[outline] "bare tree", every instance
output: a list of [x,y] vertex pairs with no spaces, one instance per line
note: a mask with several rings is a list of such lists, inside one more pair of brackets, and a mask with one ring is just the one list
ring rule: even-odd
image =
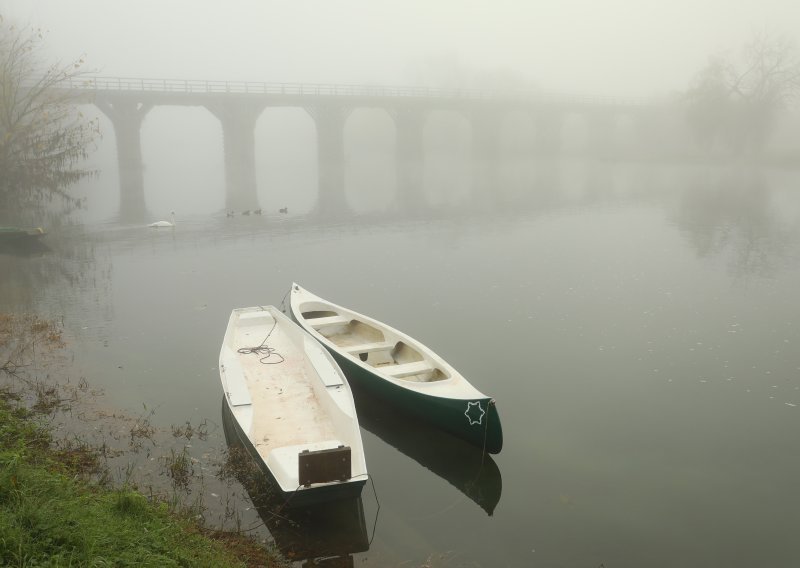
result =
[[83,59],[68,63],[40,64],[39,52],[43,39],[42,31],[37,29],[19,28],[5,23],[0,15],[0,212],[19,212],[57,198],[72,206],[80,204],[67,191],[70,185],[92,173],[82,165],[98,133],[98,121],[87,119],[78,111],[75,100],[68,87],[78,80],[82,73]]
[[688,103],[687,116],[689,124],[698,143],[702,149],[708,152],[712,151],[724,128],[729,114],[729,90],[726,84],[724,69],[726,64],[721,58],[711,58],[704,69],[696,75],[687,94]]
[[687,118],[701,146],[709,150],[716,144],[721,143],[729,150],[737,154],[747,152],[756,154],[762,151],[772,132],[779,112],[793,105],[800,94],[800,59],[796,46],[786,38],[761,33],[755,35],[749,43],[745,45],[739,59],[727,57],[714,57],[695,77],[687,95]]

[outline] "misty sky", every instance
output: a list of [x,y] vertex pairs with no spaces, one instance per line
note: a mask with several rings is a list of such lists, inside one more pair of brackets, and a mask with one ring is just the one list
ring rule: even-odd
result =
[[545,90],[581,94],[636,96],[658,95],[682,89],[710,54],[738,49],[756,29],[800,39],[800,3],[796,0],[417,0],[234,0],[220,1],[200,0],[3,0],[0,11],[11,22],[45,27],[50,55],[66,61],[86,53],[88,65],[103,75],[137,77],[295,82],[455,85],[473,86],[482,80],[504,81],[514,75]]

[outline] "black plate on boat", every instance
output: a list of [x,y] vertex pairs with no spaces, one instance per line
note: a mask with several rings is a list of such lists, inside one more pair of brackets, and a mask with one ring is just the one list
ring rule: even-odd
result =
[[312,451],[304,450],[298,455],[299,481],[301,485],[308,486],[314,483],[322,483],[334,481],[344,481],[349,479],[351,475],[351,448],[347,446],[340,446],[336,448]]

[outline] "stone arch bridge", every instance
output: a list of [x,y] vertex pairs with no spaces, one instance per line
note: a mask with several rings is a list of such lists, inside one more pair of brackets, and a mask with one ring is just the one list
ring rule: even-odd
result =
[[434,111],[456,111],[466,118],[472,130],[472,150],[475,185],[472,192],[490,191],[495,161],[499,157],[502,122],[509,113],[521,111],[532,116],[537,134],[537,153],[559,152],[562,126],[568,115],[577,114],[584,118],[588,126],[587,152],[597,155],[613,153],[609,147],[610,134],[620,116],[632,117],[635,123],[652,113],[653,105],[642,101],[596,98],[558,97],[529,92],[508,92],[351,85],[264,83],[96,77],[82,77],[66,86],[80,102],[94,104],[109,118],[115,131],[120,179],[120,218],[129,221],[142,221],[147,213],[144,193],[140,128],[145,115],[155,106],[203,106],[221,122],[223,135],[227,209],[240,211],[259,208],[255,169],[255,123],[267,107],[293,107],[305,109],[314,121],[317,135],[318,185],[317,211],[326,214],[347,212],[344,184],[344,126],[352,110],[363,108],[383,108],[394,121],[396,141],[397,206],[411,209],[421,202],[423,162],[423,131],[428,115]]

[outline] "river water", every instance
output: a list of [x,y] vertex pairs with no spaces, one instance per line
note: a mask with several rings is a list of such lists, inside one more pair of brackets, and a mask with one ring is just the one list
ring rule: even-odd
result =
[[[365,486],[352,535],[336,535],[338,554],[351,555],[356,566],[416,566],[669,567],[786,567],[800,564],[795,532],[800,524],[800,313],[800,175],[791,172],[709,167],[563,164],[554,168],[522,199],[458,212],[444,208],[408,216],[377,212],[332,221],[314,216],[197,216],[179,219],[175,230],[159,231],[110,223],[62,229],[45,237],[50,250],[27,255],[0,253],[3,310],[32,311],[63,320],[77,374],[105,390],[108,405],[135,412],[156,408],[155,419],[165,424],[206,419],[212,426],[206,448],[225,450],[217,359],[228,315],[234,307],[281,303],[293,281],[335,302],[380,319],[422,340],[462,372],[479,389],[497,400],[506,443],[500,454],[487,457],[362,396],[358,401],[368,466],[375,484]],[[296,551],[295,558],[332,555],[330,549]],[[288,538],[272,526],[276,541]]]

